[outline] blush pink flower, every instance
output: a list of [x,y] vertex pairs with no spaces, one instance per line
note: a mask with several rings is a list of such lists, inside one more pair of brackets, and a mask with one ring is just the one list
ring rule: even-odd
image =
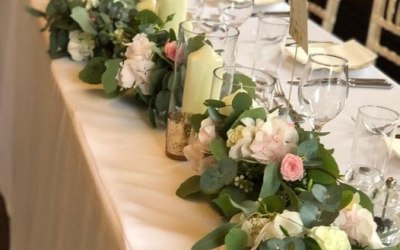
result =
[[177,48],[177,42],[175,41],[169,42],[169,41],[165,43],[164,49],[164,53],[165,53],[167,58],[173,61],[175,61],[176,54]]
[[275,161],[281,161],[286,154],[294,152],[296,149],[298,138],[298,134],[294,126],[283,120],[278,118],[268,121],[258,128],[253,141],[250,146],[251,151],[253,152],[251,156],[252,157],[259,162],[262,163],[268,164]]
[[295,181],[299,180],[303,177],[304,171],[303,163],[302,159],[298,156],[288,153],[290,154],[286,154],[282,161],[280,171],[283,179],[287,181]]

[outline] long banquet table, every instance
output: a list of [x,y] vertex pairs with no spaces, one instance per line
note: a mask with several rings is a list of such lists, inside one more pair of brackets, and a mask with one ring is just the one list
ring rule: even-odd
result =
[[[0,39],[0,190],[6,201],[8,212],[11,218],[11,250],[78,250],[105,249],[109,250],[128,249],[190,249],[194,242],[221,223],[220,217],[205,203],[186,201],[175,196],[175,191],[181,182],[194,173],[184,162],[178,162],[168,159],[164,154],[164,130],[149,127],[145,110],[133,104],[129,95],[111,99],[104,98],[100,86],[83,84],[78,78],[78,73],[84,65],[65,58],[51,61],[47,54],[47,37],[39,32],[39,22],[25,13],[22,7],[29,4],[41,8],[45,7],[46,1],[40,0],[2,1],[0,5],[0,31],[6,39]],[[354,125],[350,117],[355,115],[359,106],[366,104],[376,104],[390,107],[400,112],[399,98],[400,86],[396,85],[392,90],[364,89],[351,89],[346,107],[339,116],[327,124],[324,129],[332,133],[322,139],[327,147],[336,149],[334,155],[342,170],[346,169],[350,156],[350,149]],[[350,73],[351,77],[387,77],[372,65]],[[310,21],[310,40],[337,39]],[[280,73],[282,82],[288,81],[294,60],[286,56]],[[389,169],[389,175],[400,177],[400,160],[393,157]],[[302,67],[299,63],[296,74],[300,76]],[[242,28],[242,33],[246,34],[246,23]]]

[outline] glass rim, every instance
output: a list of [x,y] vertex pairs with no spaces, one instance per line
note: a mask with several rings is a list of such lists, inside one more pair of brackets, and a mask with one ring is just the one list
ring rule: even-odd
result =
[[[220,66],[222,67],[215,68],[213,71],[213,77],[215,77],[219,80],[223,81],[224,79],[217,74],[217,72],[223,69],[242,69],[247,70],[256,71],[266,76],[273,81],[271,82],[273,83],[267,84],[270,85],[276,84],[277,80],[277,77],[274,76],[267,72],[255,68],[243,66]],[[239,71],[239,73],[242,73],[246,75],[248,75],[244,73]],[[233,71],[236,73],[237,71],[238,70]],[[248,87],[252,87],[250,86],[245,86]],[[238,84],[234,84],[232,85],[236,85]],[[224,70],[223,72],[225,72]]]
[[[390,108],[378,105],[363,105],[358,108],[359,113],[360,113],[367,117],[374,119],[382,119],[392,121],[392,122],[399,121],[400,117],[400,114],[396,111]],[[381,117],[376,116],[378,115],[373,115],[366,113],[365,109],[369,109],[367,108],[376,108],[391,112],[393,115],[398,116],[394,119],[387,118]]]
[[[311,53],[308,58],[308,61],[310,61],[324,66],[333,67],[348,66],[348,59],[347,59],[343,57],[331,54],[325,53]],[[317,56],[323,56],[332,57],[341,60],[343,63],[336,64],[332,63],[333,64],[322,62],[320,61],[315,58]]]
[[[288,26],[290,24],[289,20],[284,17],[280,16],[270,15],[266,14],[268,15],[264,15],[259,18],[259,22],[261,22],[267,24],[275,25],[280,26]],[[284,21],[280,23],[272,22],[265,20],[263,20],[267,18],[271,18],[275,20],[277,20]]]
[[[192,23],[205,24],[206,27],[213,28],[218,26],[225,27],[226,29],[225,33],[223,36],[215,35],[209,35],[209,37],[219,37],[230,38],[237,37],[240,35],[240,31],[238,28],[231,26],[227,26],[221,22],[209,20],[186,20],[179,23],[179,32],[182,28],[183,31],[195,34],[211,34],[211,32],[195,32],[192,30],[187,29],[184,25],[186,23]],[[229,29],[233,30],[235,34],[229,34]]]

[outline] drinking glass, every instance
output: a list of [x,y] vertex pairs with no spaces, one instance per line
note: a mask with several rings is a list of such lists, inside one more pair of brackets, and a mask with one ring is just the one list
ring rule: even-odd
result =
[[375,187],[380,185],[386,172],[386,168],[392,153],[392,144],[396,131],[396,125],[400,115],[395,111],[385,107],[370,105],[359,107],[351,152],[350,166],[345,175],[345,180],[350,184],[370,195],[373,194]]
[[305,116],[309,118],[313,131],[319,132],[324,124],[336,117],[342,110],[345,104],[348,94],[348,61],[341,57],[333,55],[316,53],[309,56],[298,90],[298,97],[301,111]]
[[253,67],[267,72],[275,77],[279,80],[279,70],[281,63],[286,40],[289,28],[289,20],[283,17],[273,16],[264,16],[259,19],[257,32],[257,36],[255,50],[253,56]]
[[210,98],[224,101],[227,107],[220,109],[220,113],[227,115],[232,111],[231,105],[234,97],[237,93],[246,92],[253,98],[253,107],[263,107],[268,110],[272,105],[276,80],[273,76],[263,71],[248,67],[236,66],[224,66],[226,67],[221,67],[214,70],[214,76],[213,83],[210,95]]
[[188,0],[187,3],[187,19],[190,20],[196,20],[200,19],[201,15],[203,11],[204,5],[204,0]]
[[254,1],[252,0],[219,0],[218,2],[218,6],[220,14],[220,21],[225,24],[229,26],[239,27],[242,24],[251,16],[253,9]]

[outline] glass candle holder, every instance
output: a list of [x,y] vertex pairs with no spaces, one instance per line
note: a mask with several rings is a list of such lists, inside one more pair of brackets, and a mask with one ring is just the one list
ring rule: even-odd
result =
[[[169,110],[166,133],[166,154],[171,158],[179,160],[185,160],[183,153],[183,148],[187,145],[190,132],[190,118],[192,114],[204,113],[206,108],[203,104],[204,100],[209,99],[213,81],[213,73],[214,69],[225,65],[233,65],[235,61],[235,56],[236,44],[239,34],[239,29],[232,27],[226,27],[222,24],[217,22],[196,20],[190,20],[180,23],[179,33],[174,68],[174,80],[170,87],[171,92]],[[173,129],[179,127],[179,129]]]

